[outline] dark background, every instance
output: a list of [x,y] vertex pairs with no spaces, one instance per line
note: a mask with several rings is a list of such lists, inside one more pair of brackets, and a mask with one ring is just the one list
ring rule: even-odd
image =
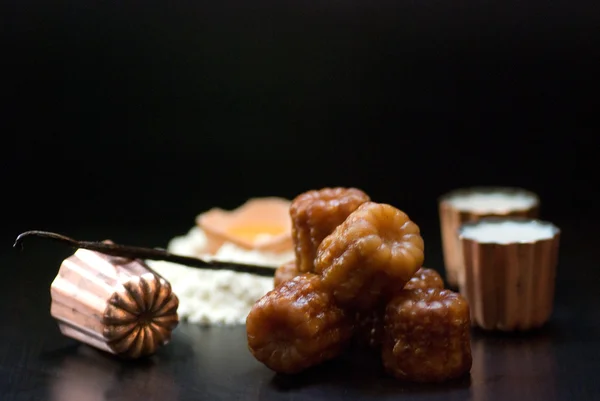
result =
[[393,204],[407,211],[419,224],[437,225],[436,198],[447,190],[468,185],[514,185],[528,188],[541,195],[543,217],[553,220],[590,218],[599,186],[595,170],[598,147],[598,124],[591,112],[597,110],[600,11],[595,2],[450,1],[255,1],[101,2],[24,0],[4,2],[1,12],[3,88],[1,175],[5,202],[3,225],[8,237],[28,228],[63,229],[73,226],[165,227],[165,239],[190,227],[196,214],[214,205],[231,209],[252,196],[276,195],[290,198],[307,189],[338,185],[361,187],[376,200]]
[[[328,0],[308,1],[272,0],[84,1],[3,0],[0,5],[0,134],[0,176],[2,201],[0,268],[4,274],[0,282],[0,398],[5,401],[175,399],[206,400],[345,399],[417,399],[434,400],[483,399],[576,400],[597,399],[600,389],[594,372],[600,360],[599,284],[597,220],[599,127],[600,6],[596,0],[463,0]],[[391,203],[407,212],[420,226],[426,243],[426,265],[443,272],[436,199],[450,189],[472,185],[508,185],[525,187],[538,193],[542,200],[541,215],[562,229],[555,312],[548,326],[531,336],[473,335],[474,364],[470,383],[457,389],[427,388],[416,391],[381,377],[376,368],[366,379],[364,366],[318,371],[298,388],[283,391],[269,372],[246,351],[244,327],[204,329],[182,323],[170,345],[149,365],[126,365],[60,335],[49,313],[49,287],[61,262],[72,251],[49,243],[29,243],[21,253],[10,248],[17,233],[30,229],[53,230],[86,240],[109,239],[134,245],[165,246],[169,239],[190,229],[197,214],[213,206],[234,208],[250,197],[275,195],[290,198],[305,190],[327,186],[354,186],[364,189],[374,200]]]

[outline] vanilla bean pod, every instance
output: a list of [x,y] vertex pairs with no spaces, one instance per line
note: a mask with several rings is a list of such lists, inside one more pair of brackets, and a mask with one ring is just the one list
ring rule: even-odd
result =
[[188,266],[190,267],[213,270],[229,270],[240,273],[248,273],[261,276],[272,277],[275,271],[274,267],[238,263],[234,262],[220,261],[208,261],[198,258],[174,254],[162,249],[148,248],[122,245],[113,243],[93,241],[79,241],[57,233],[33,230],[24,232],[17,236],[13,247],[23,246],[24,239],[28,237],[36,237],[48,239],[76,248],[86,249],[112,256],[133,259],[164,261]]

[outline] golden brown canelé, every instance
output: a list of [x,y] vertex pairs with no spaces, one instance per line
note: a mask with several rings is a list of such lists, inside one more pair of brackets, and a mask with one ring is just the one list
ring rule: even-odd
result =
[[424,258],[424,243],[418,226],[403,212],[390,205],[366,201],[328,236],[324,239],[319,247],[315,261],[315,272],[322,275],[324,284],[333,294],[337,302],[341,307],[358,311],[367,311],[384,302],[396,291],[403,288],[421,266]]
[[279,373],[294,374],[334,358],[343,352],[351,339],[353,328],[353,320],[335,304],[332,296],[323,288],[321,278],[315,274],[305,273],[283,283],[262,297],[252,308],[247,318],[246,326],[249,349],[255,358],[274,371]]
[[444,289],[418,289],[416,290],[404,290],[390,301],[386,307],[384,317],[384,331],[382,347],[382,358],[385,370],[394,377],[412,382],[439,382],[463,376],[470,371],[472,363],[470,340],[470,330],[469,304],[460,294]]
[[405,286],[404,289],[408,290],[413,289],[422,289],[433,288],[444,289],[444,283],[443,279],[439,273],[435,270],[430,268],[421,267],[415,274],[408,282]]
[[300,272],[313,272],[316,253],[318,247],[324,238],[328,235],[354,211],[362,204],[370,200],[369,196],[359,189],[335,187],[308,191],[297,196],[292,202],[290,208],[290,215],[292,222],[292,237],[297,263],[297,267]]
[[278,286],[284,282],[289,280],[300,274],[297,269],[295,260],[285,263],[276,269],[274,276],[274,287]]
[[[360,348],[375,348],[381,345],[383,334],[383,318],[385,307],[379,307],[372,310],[356,314],[355,331],[352,345]],[[444,289],[444,284],[441,275],[433,269],[421,267],[409,281],[403,289],[422,289],[431,288]]]

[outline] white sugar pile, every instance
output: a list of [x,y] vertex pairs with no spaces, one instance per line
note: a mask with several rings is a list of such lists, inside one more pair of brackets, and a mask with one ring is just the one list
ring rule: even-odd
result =
[[552,224],[535,221],[525,220],[521,222],[517,221],[481,221],[472,225],[466,225],[462,230],[462,237],[484,243],[495,243],[502,244],[520,242],[529,242],[553,238],[556,232],[556,228]]
[[[171,283],[173,289],[181,302],[178,310],[180,318],[189,322],[210,325],[231,325],[244,324],[246,317],[254,303],[267,292],[273,288],[273,278],[229,271],[220,271],[204,270],[161,261],[148,261],[148,265]],[[293,251],[279,254],[268,253],[256,251],[249,251],[229,243],[224,244],[215,254],[210,256],[202,254],[206,243],[206,237],[200,228],[194,227],[186,235],[173,238],[168,245],[167,249],[171,252],[176,254],[243,263],[273,266],[274,269],[284,263],[294,259]]]
[[454,196],[448,199],[448,202],[457,209],[464,211],[474,211],[482,213],[496,213],[508,210],[526,210],[533,206],[536,202],[536,197],[527,194],[518,192],[512,193],[499,192],[481,193],[473,193]]

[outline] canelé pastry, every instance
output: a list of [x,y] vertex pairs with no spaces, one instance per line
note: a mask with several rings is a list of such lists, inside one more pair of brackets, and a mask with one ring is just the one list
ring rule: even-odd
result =
[[321,278],[315,274],[305,273],[284,282],[261,298],[252,308],[247,318],[246,326],[249,349],[256,359],[276,372],[290,374],[299,372],[333,358],[341,354],[350,341],[353,330],[353,321],[347,313],[336,305],[330,293],[323,288]]
[[475,187],[471,188],[459,189],[450,192],[441,197],[439,201],[439,210],[444,260],[446,272],[446,281],[451,288],[458,288],[458,276],[463,267],[462,261],[461,248],[458,237],[458,229],[463,223],[476,221],[484,217],[502,216],[506,217],[515,216],[537,218],[539,210],[539,199],[537,195],[524,189],[505,187]]
[[322,275],[324,284],[333,294],[340,307],[361,311],[370,310],[386,301],[393,293],[404,286],[421,266],[424,259],[424,243],[418,227],[405,213],[390,205],[371,202],[365,202],[357,209],[324,240],[319,247],[315,263],[315,272]]
[[[355,331],[353,341],[353,345],[360,347],[375,348],[380,346],[383,334],[383,317],[386,307],[382,306],[366,312],[358,312],[356,316]],[[422,267],[415,274],[404,287],[404,289],[424,289],[431,288],[444,289],[442,277],[433,269]]]
[[475,222],[464,224],[461,228],[459,234],[463,249],[465,271],[459,278],[459,289],[470,303],[473,323],[484,329],[509,331],[535,329],[548,321],[553,309],[555,282],[560,236],[560,230],[551,223],[536,220],[519,218],[485,218]]
[[439,382],[463,376],[471,370],[472,358],[470,340],[470,331],[471,327],[468,302],[459,294],[448,290],[434,288],[422,290],[404,290],[390,301],[386,307],[384,317],[384,330],[382,346],[382,358],[385,370],[391,375],[400,379],[415,382]]
[[297,267],[300,272],[313,272],[316,253],[318,247],[324,238],[328,235],[354,211],[362,204],[371,199],[362,191],[355,188],[325,188],[318,190],[312,190],[299,195],[292,202],[290,208],[290,214],[292,222],[292,235],[297,263]]
[[444,284],[443,279],[437,271],[431,268],[421,267],[415,274],[406,284],[403,289],[422,289],[433,288],[444,289]]
[[293,260],[282,265],[275,270],[274,279],[274,287],[278,286],[284,282],[287,281],[300,274],[296,266],[296,262],[297,261]]

